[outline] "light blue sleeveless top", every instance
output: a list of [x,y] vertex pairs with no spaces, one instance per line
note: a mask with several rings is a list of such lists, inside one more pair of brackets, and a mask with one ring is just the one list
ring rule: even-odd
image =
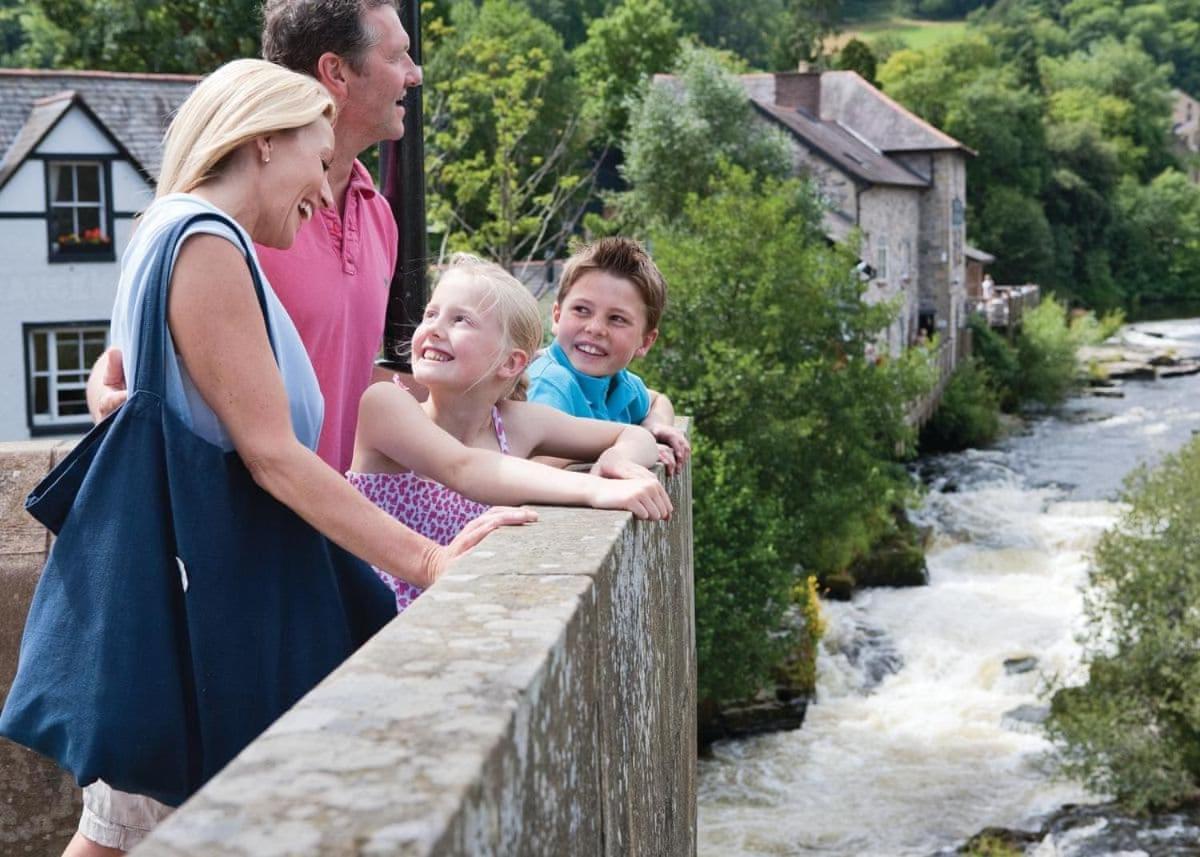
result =
[[[121,350],[128,389],[134,389],[139,341],[139,322],[149,273],[156,255],[166,250],[162,245],[172,225],[194,214],[209,212],[224,214],[221,210],[192,194],[172,194],[153,201],[139,220],[122,258],[121,273],[111,321],[111,340]],[[289,400],[293,431],[302,443],[315,451],[322,426],[324,403],[312,365],[295,326],[275,294],[261,268],[247,232],[229,218],[251,249],[248,261],[259,273],[265,292],[268,323],[278,365]],[[167,404],[196,435],[230,452],[234,447],[223,425],[201,396],[179,360],[168,329],[165,375]],[[225,224],[209,220],[190,226],[186,235],[201,233],[220,235],[242,250],[233,229]]]

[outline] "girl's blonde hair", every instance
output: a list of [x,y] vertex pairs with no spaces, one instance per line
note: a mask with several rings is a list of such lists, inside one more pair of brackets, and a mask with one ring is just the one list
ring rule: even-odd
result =
[[325,88],[315,79],[263,60],[243,59],[227,63],[202,80],[179,109],[166,132],[162,162],[156,196],[191,191],[220,172],[227,157],[245,143],[257,137],[302,127],[323,116],[333,121],[336,107]]
[[[489,374],[499,368],[507,352],[515,349],[525,352],[531,361],[542,343],[543,329],[540,308],[532,293],[518,280],[501,266],[467,253],[456,253],[450,258],[450,263],[441,276],[457,271],[469,277],[473,283],[485,289],[484,302],[480,308],[484,312],[497,311],[504,340],[496,364],[488,370]],[[524,401],[529,381],[523,371],[504,398]]]

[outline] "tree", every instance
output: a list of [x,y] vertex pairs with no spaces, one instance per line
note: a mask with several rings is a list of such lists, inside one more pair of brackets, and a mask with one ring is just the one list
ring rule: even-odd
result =
[[740,167],[723,165],[713,174],[703,193],[689,193],[676,219],[657,221],[647,234],[672,293],[658,343],[642,363],[648,384],[669,394],[679,411],[695,417],[697,522],[696,527],[697,623],[702,695],[720,699],[754,690],[777,660],[781,641],[775,636],[796,584],[807,575],[841,571],[893,526],[892,509],[908,496],[911,481],[894,459],[896,447],[912,440],[903,420],[904,406],[926,377],[905,361],[874,362],[866,358],[868,342],[890,321],[891,307],[866,305],[848,248],[830,246],[821,231],[821,209],[812,187],[796,180],[756,177]]
[[842,48],[837,59],[837,68],[854,71],[870,83],[876,84],[877,60],[870,46],[856,38],[851,38]]
[[623,147],[626,157],[622,172],[632,189],[619,198],[624,215],[637,224],[657,219],[671,220],[680,214],[690,193],[704,193],[723,164],[740,165],[750,176],[787,176],[791,169],[790,146],[782,133],[756,120],[754,112],[739,81],[722,68],[720,58],[708,49],[686,48],[681,56],[674,81],[653,85],[632,113],[629,132]]
[[581,136],[576,108],[577,90],[561,40],[550,27],[534,19],[525,6],[513,0],[488,0],[477,10],[466,4],[455,6],[453,27],[434,26],[435,41],[429,62],[427,164],[430,227],[441,249],[467,249],[482,253],[509,267],[519,258],[538,258],[545,248],[557,246],[573,225],[587,187],[586,172],[580,164]]
[[100,69],[123,71],[205,73],[231,59],[258,54],[261,24],[260,3],[252,0],[78,0],[34,0],[19,7],[16,16],[22,31],[19,45],[4,57],[7,64],[41,67]]
[[593,20],[588,27],[586,41],[575,50],[574,59],[587,114],[597,127],[595,134],[606,143],[615,142],[623,136],[628,125],[630,103],[654,73],[667,71],[673,67],[679,52],[680,26],[663,0],[626,0],[607,16]]

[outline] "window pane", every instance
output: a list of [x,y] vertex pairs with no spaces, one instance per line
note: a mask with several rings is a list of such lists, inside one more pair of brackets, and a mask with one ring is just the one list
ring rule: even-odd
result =
[[47,346],[48,334],[41,332],[35,332],[31,334],[33,341],[33,367],[34,371],[46,371],[48,367],[48,359]]
[[64,389],[61,385],[58,389],[58,402],[59,416],[65,418],[87,415],[86,390],[82,387]]
[[98,203],[100,199],[100,165],[79,165],[75,168],[78,183],[76,199],[80,202],[89,202]]
[[72,166],[55,164],[51,166],[52,173],[51,178],[52,188],[57,187],[53,199],[57,202],[69,202],[75,200],[74,179],[74,170]]
[[93,237],[88,234],[91,229],[100,230],[101,220],[101,213],[99,208],[91,207],[86,207],[77,209],[79,232],[80,235],[85,241]]
[[73,369],[77,370],[81,368],[80,341],[79,337],[71,332],[59,331],[57,335],[57,367],[59,372],[68,371]]
[[104,350],[106,346],[106,334],[102,331],[89,331],[84,334],[84,355],[85,367],[89,367],[97,360]]
[[51,214],[52,226],[51,234],[55,241],[60,245],[59,249],[67,250],[71,249],[70,245],[74,240],[69,237],[76,234],[74,219],[74,209],[57,207],[53,209]]
[[37,414],[49,414],[49,380],[45,377],[39,377],[34,379],[33,385],[34,391],[34,412]]

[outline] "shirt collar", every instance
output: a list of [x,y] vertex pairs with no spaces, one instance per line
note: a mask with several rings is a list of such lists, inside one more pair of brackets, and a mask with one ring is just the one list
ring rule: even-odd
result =
[[364,198],[368,199],[378,194],[372,177],[362,162],[356,159],[353,163],[348,186],[348,190],[352,190],[358,193]]
[[595,406],[602,407],[606,405],[609,389],[614,376],[591,376],[581,372],[570,362],[569,358],[556,340],[550,344],[549,352],[553,360],[570,372],[583,392],[586,399]]

